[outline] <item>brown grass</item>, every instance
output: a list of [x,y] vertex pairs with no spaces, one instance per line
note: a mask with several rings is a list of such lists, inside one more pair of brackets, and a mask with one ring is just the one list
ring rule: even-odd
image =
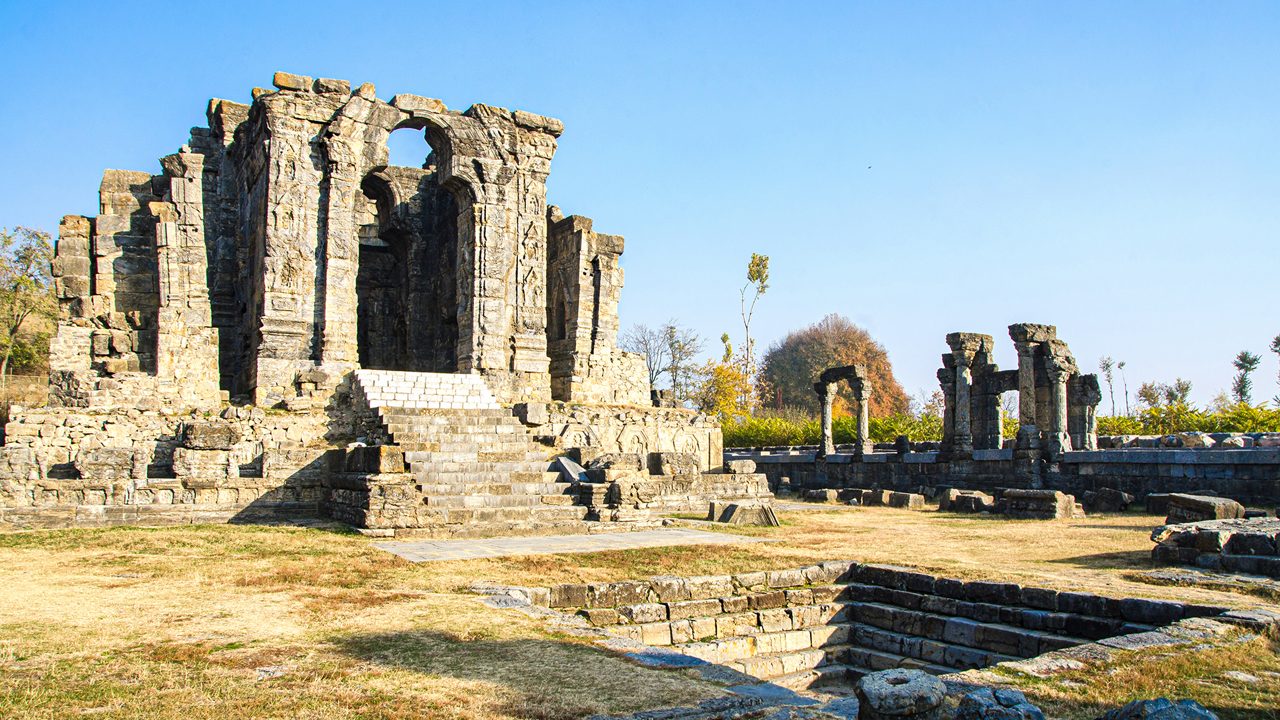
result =
[[[516,612],[489,610],[464,590],[477,580],[527,585],[629,578],[657,574],[709,574],[793,566],[835,558],[896,563],[954,576],[1001,578],[1042,586],[1225,604],[1254,604],[1245,596],[1196,588],[1162,587],[1136,582],[1131,576],[1146,566],[1154,517],[1118,516],[1058,523],[1021,522],[872,508],[784,513],[785,527],[745,531],[777,542],[652,549],[413,565],[377,549],[363,536],[343,532],[247,526],[96,529],[0,534],[0,718],[221,718],[229,717],[566,718],[698,702],[724,691],[681,672],[645,669],[580,640],[552,635],[538,622]],[[1096,694],[1036,686],[1037,697],[1065,708],[1084,708],[1113,697],[1099,672],[1076,679]],[[1205,678],[1239,655],[1207,655],[1194,666],[1165,661],[1176,677]],[[1195,697],[1216,697],[1217,689],[1188,681],[1168,686]],[[1261,662],[1275,661],[1266,647]]]

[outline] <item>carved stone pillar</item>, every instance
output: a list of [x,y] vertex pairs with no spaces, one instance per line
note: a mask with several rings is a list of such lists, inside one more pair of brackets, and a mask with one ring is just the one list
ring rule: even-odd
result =
[[1050,411],[1049,426],[1047,430],[1048,450],[1051,457],[1056,459],[1063,453],[1071,450],[1071,442],[1068,430],[1068,397],[1067,386],[1071,375],[1070,370],[1052,362],[1048,368],[1050,387]]
[[873,451],[873,445],[870,440],[869,433],[869,407],[870,389],[866,380],[860,380],[852,383],[854,395],[858,404],[857,434],[855,440],[855,453],[861,455]]
[[950,355],[943,355],[944,367],[937,370],[937,377],[944,398],[942,452],[939,459],[944,460],[948,457],[954,441],[955,372],[953,367],[953,362]]
[[818,453],[818,457],[825,457],[835,453],[832,408],[836,387],[835,383],[827,383],[819,382],[814,385],[814,389],[818,393],[821,406],[821,428],[822,436]]

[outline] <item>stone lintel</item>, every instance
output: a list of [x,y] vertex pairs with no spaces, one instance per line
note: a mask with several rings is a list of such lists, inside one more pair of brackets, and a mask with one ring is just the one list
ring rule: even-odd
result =
[[1009,326],[1009,334],[1014,343],[1041,343],[1056,339],[1056,326],[1030,323],[1018,323]]

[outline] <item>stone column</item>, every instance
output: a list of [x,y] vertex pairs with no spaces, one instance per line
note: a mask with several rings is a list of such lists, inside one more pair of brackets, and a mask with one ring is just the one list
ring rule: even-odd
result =
[[1047,433],[1048,445],[1047,449],[1052,458],[1057,458],[1063,453],[1071,450],[1071,440],[1067,429],[1068,425],[1068,413],[1067,388],[1070,372],[1060,367],[1052,365],[1048,368],[1050,384],[1050,410],[1049,427]]
[[870,390],[867,380],[863,379],[852,382],[853,393],[858,404],[857,434],[855,440],[855,453],[861,455],[873,451],[874,447],[869,436],[869,406]]
[[1019,428],[1016,445],[1016,452],[1024,456],[1035,453],[1041,447],[1037,413],[1037,394],[1036,371],[1037,352],[1041,343],[1034,340],[1034,335],[1026,324],[1010,325],[1009,333],[1014,342],[1018,357]]
[[835,453],[833,431],[832,408],[836,388],[835,383],[819,383],[814,384],[814,389],[818,393],[822,410],[821,419],[821,430],[822,436],[818,453],[818,457],[825,457]]
[[937,370],[937,376],[944,399],[943,436],[941,445],[943,452],[939,459],[941,460],[948,456],[954,441],[955,372],[950,355],[943,355],[944,367]]
[[953,438],[951,446],[952,456],[966,459],[972,457],[974,445],[973,434],[973,366],[979,352],[988,346],[990,342],[989,336],[972,333],[952,333],[947,335],[946,341],[950,347],[954,370],[954,409],[952,419]]

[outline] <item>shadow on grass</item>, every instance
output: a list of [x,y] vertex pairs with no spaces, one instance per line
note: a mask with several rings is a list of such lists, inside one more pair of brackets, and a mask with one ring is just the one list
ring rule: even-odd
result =
[[[668,672],[641,669],[600,648],[577,642],[530,638],[510,639],[465,638],[445,631],[423,630],[341,636],[330,640],[339,651],[363,662],[418,673],[433,682],[442,683],[442,694],[453,696],[472,693],[491,702],[487,712],[537,720],[567,720],[597,713],[611,713],[695,703],[707,693],[687,685],[684,695],[678,690],[692,679],[682,671]],[[498,685],[503,689],[496,694],[489,688],[466,686],[476,682]],[[451,680],[461,683],[450,688]]]
[[1107,570],[1114,569],[1129,569],[1140,568],[1147,569],[1154,566],[1151,560],[1150,552],[1145,550],[1136,551],[1122,551],[1101,553],[1048,560],[1051,563],[1069,565],[1082,568]]

